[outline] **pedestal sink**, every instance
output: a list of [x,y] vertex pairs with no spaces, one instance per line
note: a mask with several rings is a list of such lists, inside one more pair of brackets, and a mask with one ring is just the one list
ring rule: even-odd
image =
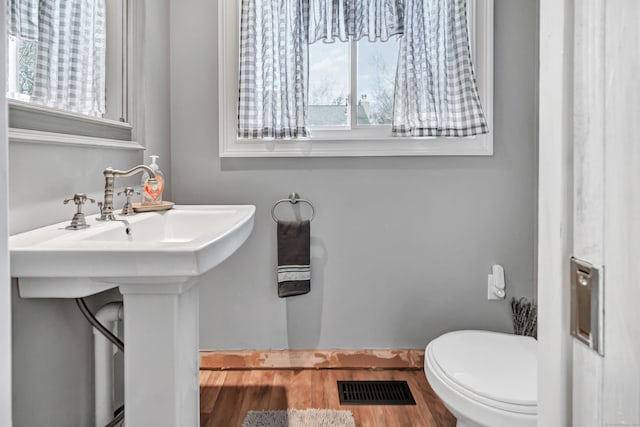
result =
[[119,217],[127,221],[96,222],[96,216],[86,218],[90,228],[75,231],[65,230],[67,222],[51,225],[10,237],[11,275],[17,278],[21,298],[74,298],[88,296],[117,286],[123,295],[125,319],[125,397],[126,425],[130,427],[199,427],[198,278],[227,258],[241,246],[252,232],[255,206],[178,206],[169,211],[142,213],[128,217]]

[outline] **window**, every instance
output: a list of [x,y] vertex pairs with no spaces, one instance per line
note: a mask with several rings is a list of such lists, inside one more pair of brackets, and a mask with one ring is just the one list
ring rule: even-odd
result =
[[[398,40],[393,36],[386,41],[369,42],[366,37],[358,41],[326,43],[318,41],[309,45],[309,72],[307,122],[311,135],[297,134],[298,139],[280,140],[242,138],[236,135],[238,115],[238,74],[239,14],[237,2],[232,1],[221,4],[219,41],[220,57],[219,71],[220,105],[220,156],[226,157],[357,156],[456,155],[492,155],[492,133],[467,137],[401,137],[392,135],[391,121],[393,106],[394,85],[398,54]],[[493,57],[493,4],[491,0],[471,0],[468,5],[470,34],[477,84],[488,127],[492,129]]]
[[74,135],[105,140],[130,141],[132,134],[128,92],[129,81],[128,68],[129,42],[128,0],[68,0],[62,1],[8,0],[8,24],[7,97],[9,101],[10,140],[38,142],[73,140]]
[[363,40],[357,42],[313,43],[309,49],[309,59],[310,65],[308,123],[313,133],[324,130],[356,130],[371,126],[386,132],[391,136],[391,125],[395,74],[398,52],[398,40],[393,38],[385,42],[371,42]]

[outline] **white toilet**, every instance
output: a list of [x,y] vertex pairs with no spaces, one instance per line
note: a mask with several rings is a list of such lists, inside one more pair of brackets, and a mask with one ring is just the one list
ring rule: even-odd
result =
[[537,343],[535,338],[484,331],[473,331],[469,330],[447,333],[430,342],[425,351],[425,372],[431,387],[457,419],[457,427],[535,427],[537,418]]

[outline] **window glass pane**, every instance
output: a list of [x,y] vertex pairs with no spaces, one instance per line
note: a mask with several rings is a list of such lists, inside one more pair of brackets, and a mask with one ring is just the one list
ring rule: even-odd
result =
[[37,42],[27,40],[17,39],[18,72],[17,87],[19,93],[27,95],[33,95],[33,90],[35,67],[37,48]]
[[28,101],[33,93],[35,72],[35,64],[37,52],[37,42],[10,36],[8,38],[8,56],[10,59],[7,69],[7,94],[9,98]]
[[390,124],[392,119],[394,85],[399,43],[397,39],[392,38],[385,42],[371,42],[364,40],[358,42],[357,84],[358,104],[357,125]]
[[349,51],[348,44],[338,42],[329,44],[321,42],[317,42],[309,46],[309,64],[310,68],[309,79],[309,95],[308,122],[310,126],[347,126],[349,114],[348,100],[349,88]]

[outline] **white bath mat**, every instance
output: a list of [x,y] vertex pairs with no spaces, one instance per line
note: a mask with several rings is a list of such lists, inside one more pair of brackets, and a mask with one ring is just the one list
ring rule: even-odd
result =
[[264,411],[249,411],[246,416],[243,422],[243,427],[355,427],[355,422],[352,413],[346,410],[308,409],[303,410],[289,409],[290,410]]

